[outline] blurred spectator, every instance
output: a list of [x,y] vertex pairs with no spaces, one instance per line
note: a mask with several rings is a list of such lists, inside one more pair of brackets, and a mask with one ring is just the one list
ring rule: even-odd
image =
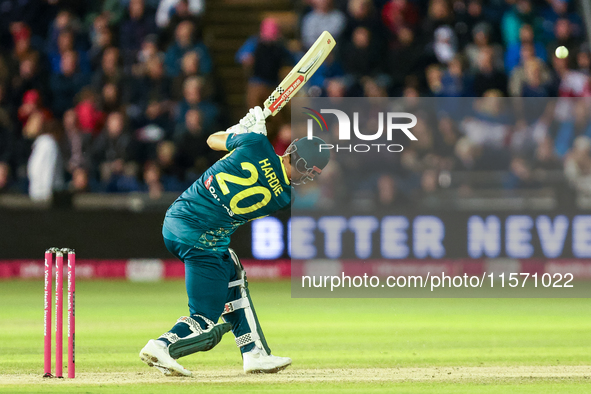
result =
[[521,56],[523,46],[527,45],[529,46],[533,46],[535,56],[543,61],[547,61],[546,50],[542,43],[534,39],[534,33],[532,27],[527,24],[523,24],[519,31],[519,41],[508,45],[505,57],[505,68],[507,73],[510,73],[519,63]]
[[438,172],[433,169],[427,169],[421,173],[421,178],[420,183],[422,195],[426,196],[435,192],[438,188]]
[[158,41],[158,35],[152,34],[145,37],[140,50],[137,55],[137,63],[134,64],[131,69],[131,74],[136,77],[144,77],[147,73],[147,66],[149,61],[155,57],[164,58],[164,53],[159,50]]
[[466,1],[462,0],[456,0],[452,2],[452,7],[454,12],[455,18],[454,30],[458,38],[460,48],[464,48],[470,40],[473,28],[477,25],[486,21],[483,11],[483,7],[482,0],[470,0]]
[[[522,96],[524,92],[524,86],[527,82],[526,64],[529,64],[529,70],[540,75],[538,84],[544,89],[548,89],[548,95],[553,97],[556,93],[552,74],[546,63],[535,57],[533,45],[529,44],[524,44],[521,48],[521,59],[519,64],[513,70],[510,75],[508,89],[510,95],[516,97]],[[537,68],[535,71],[532,67],[535,63]],[[532,73],[529,77],[533,77]]]
[[443,95],[443,85],[442,81],[443,75],[442,68],[436,64],[431,64],[426,70],[426,78],[427,84],[429,91],[432,96],[438,97]]
[[428,49],[437,62],[444,64],[448,64],[457,54],[457,38],[452,28],[448,26],[439,26],[434,33],[434,41],[429,45]]
[[154,57],[147,62],[147,72],[145,76],[134,81],[133,103],[139,107],[138,109],[142,114],[135,119],[140,127],[149,123],[156,124],[161,127],[167,129],[169,128],[168,122],[171,108],[170,97],[171,86],[170,79],[165,75],[164,66],[161,59],[157,57]]
[[330,32],[333,37],[338,41],[341,34],[344,30],[346,22],[346,17],[343,12],[334,8],[332,0],[311,0],[312,11],[305,15],[302,20],[301,30],[302,34],[302,42],[307,50],[325,30]]
[[11,1],[10,4],[5,4],[0,15],[0,30],[3,38],[6,39],[8,31],[12,29],[12,23],[19,21],[33,27],[33,30],[36,35],[43,35],[47,34],[49,22],[48,18],[50,13],[51,6],[50,2],[38,1]]
[[16,136],[12,140],[14,143],[14,148],[11,155],[16,171],[19,181],[23,181],[26,176],[24,170],[30,156],[34,139],[41,133],[44,122],[51,119],[51,113],[43,107],[40,102],[38,93],[34,90],[26,93],[23,98],[23,103],[19,108],[18,113],[22,128],[22,137]]
[[581,37],[583,33],[583,21],[577,12],[571,12],[570,8],[577,10],[576,3],[574,7],[572,7],[574,3],[569,0],[547,0],[550,6],[542,9],[540,14],[542,21],[541,25],[544,30],[546,40],[550,40],[555,37],[555,26],[558,19],[567,19],[570,23],[570,28],[574,37]]
[[90,63],[87,56],[87,52],[82,50],[77,50],[75,46],[75,35],[73,31],[69,29],[64,29],[59,32],[56,50],[49,52],[48,57],[50,64],[52,73],[55,74],[60,72],[61,66],[61,57],[67,52],[73,51],[77,53],[78,62],[80,71],[86,74],[90,73],[91,69]]
[[174,129],[171,118],[171,113],[173,108],[170,98],[171,83],[169,78],[165,75],[163,63],[160,58],[154,57],[147,62],[147,75],[140,79],[136,80],[135,104],[140,112],[137,116],[132,118],[134,127],[140,127],[135,134],[135,139],[138,143],[139,155],[138,159],[142,162],[148,159],[154,158],[157,143],[165,138],[169,138],[172,136]]
[[345,72],[357,78],[374,74],[381,69],[382,54],[378,45],[379,41],[372,37],[371,31],[365,27],[357,27],[352,33],[351,42],[344,42],[341,46],[343,64]]
[[590,97],[591,94],[590,76],[580,71],[570,70],[568,58],[569,57],[561,59],[554,55],[553,60],[553,68],[560,82],[558,89],[559,97]]
[[83,167],[87,167],[91,164],[89,161],[89,156],[92,140],[91,135],[82,132],[78,124],[78,117],[75,110],[70,109],[64,113],[63,122],[67,145],[66,164],[66,169],[73,174],[76,169]]
[[177,149],[175,145],[172,141],[162,141],[157,145],[156,163],[160,170],[162,184],[165,191],[182,191],[186,188],[181,184],[180,179],[183,175],[183,172],[181,168],[177,163],[176,157],[177,153]]
[[101,174],[103,181],[103,186],[106,193],[125,193],[142,191],[141,185],[138,179],[138,165],[134,162],[125,163],[121,158],[114,161],[104,164],[101,169]]
[[167,74],[172,77],[178,76],[181,71],[181,62],[184,55],[188,52],[196,52],[199,56],[199,72],[202,74],[209,74],[212,70],[212,62],[206,46],[202,43],[193,43],[193,34],[194,26],[192,22],[188,21],[182,21],[177,27],[175,31],[175,42],[167,49],[165,60]]
[[472,170],[476,168],[477,153],[476,151],[477,149],[473,143],[467,137],[463,137],[458,140],[454,148],[456,158],[457,156],[458,164],[456,167],[459,170]]
[[33,89],[39,92],[41,98],[44,102],[48,102],[49,96],[47,79],[47,75],[43,73],[40,69],[38,54],[32,52],[32,54],[24,58],[18,66],[18,74],[12,78],[12,96],[15,101],[21,101],[25,92]]
[[502,20],[501,27],[503,37],[505,45],[509,46],[519,42],[520,38],[520,30],[523,24],[528,24],[533,28],[534,36],[540,33],[540,24],[541,20],[535,14],[531,0],[516,0],[512,8],[505,13]]
[[506,95],[507,89],[507,77],[503,72],[494,68],[493,58],[494,54],[492,49],[488,48],[481,51],[478,61],[478,70],[474,77],[473,89],[476,96],[483,96],[486,91],[491,90],[498,90],[504,95]]
[[212,153],[208,147],[206,142],[207,138],[210,134],[202,128],[201,117],[201,113],[197,110],[188,110],[185,116],[185,122],[182,128],[177,130],[175,137],[175,144],[178,148],[176,159],[184,174],[183,175],[184,180],[191,182],[197,179],[213,162]]
[[91,192],[92,190],[90,183],[89,175],[87,170],[82,167],[77,167],[72,172],[72,178],[69,184],[69,190],[74,193],[78,193]]
[[293,60],[291,55],[281,40],[281,35],[279,26],[276,20],[271,18],[266,18],[261,23],[259,37],[253,37],[241,47],[236,56],[245,70],[250,76],[247,88],[247,106],[252,107],[259,105],[267,99],[277,85],[280,71],[283,66],[292,64]]
[[[75,39],[74,34],[80,27],[79,21],[77,21],[74,15],[68,9],[63,9],[58,12],[49,29],[46,40],[47,53],[52,53],[59,52],[60,46],[60,36],[65,30],[72,34],[71,41],[71,47],[64,50],[73,50]],[[58,62],[58,69],[59,67],[59,60]]]
[[218,110],[216,106],[212,103],[203,99],[202,95],[203,81],[200,77],[190,77],[183,83],[183,99],[178,106],[176,119],[177,125],[184,123],[186,112],[191,109],[198,109],[202,114],[202,124],[205,129],[212,130],[216,128],[217,122]]
[[194,26],[193,33],[193,38],[194,42],[198,42],[202,40],[203,36],[202,31],[203,25],[200,13],[202,12],[196,13],[192,11],[193,5],[199,2],[203,3],[202,11],[204,7],[205,0],[179,0],[176,4],[166,27],[161,29],[159,36],[160,37],[160,41],[165,48],[169,46],[174,39],[176,29],[180,23],[187,21],[191,22]]
[[23,127],[26,127],[26,125],[32,115],[39,114],[41,120],[46,120],[51,118],[51,112],[44,107],[39,92],[36,90],[28,90],[23,96],[22,103],[18,110],[18,119]]
[[61,117],[65,111],[73,106],[74,99],[76,95],[86,84],[86,77],[77,69],[77,54],[73,51],[68,51],[61,56],[60,73],[52,75],[50,81],[50,88],[53,96],[52,103],[52,110],[56,116]]
[[191,15],[199,15],[204,11],[205,5],[205,0],[160,0],[156,14],[156,23],[160,28],[164,28],[168,26],[173,16],[177,15],[183,16],[187,13]]
[[587,100],[562,99],[558,101],[555,110],[555,115],[558,121],[556,133],[554,139],[555,152],[558,156],[563,157],[568,154],[569,150],[573,146],[573,142],[577,136],[585,135],[591,138],[591,129],[589,126],[589,117],[588,115],[589,109]]
[[577,67],[579,71],[585,74],[589,75],[591,71],[591,55],[590,50],[586,44],[581,44],[581,45],[577,54]]
[[399,191],[395,180],[393,176],[387,175],[382,175],[378,178],[377,185],[377,205],[382,208],[391,208],[398,207],[402,204],[408,203],[404,197]]
[[443,167],[448,170],[453,168],[454,152],[455,146],[458,140],[458,136],[459,132],[453,120],[447,116],[442,116],[438,121],[437,126],[438,132],[434,134],[434,152],[447,162],[443,163]]
[[30,157],[28,161],[27,171],[29,182],[29,195],[33,201],[46,201],[51,199],[54,191],[60,190],[64,187],[63,164],[61,154],[60,154],[58,142],[62,134],[61,126],[59,122],[55,120],[51,120],[44,122],[42,127],[38,128],[29,128],[28,138],[35,139]]
[[538,59],[530,59],[523,65],[524,75],[524,83],[519,95],[525,97],[547,97],[555,95],[557,93],[552,89],[551,80],[544,64]]
[[115,47],[108,47],[103,52],[100,68],[93,73],[92,80],[92,85],[95,92],[100,93],[105,84],[113,84],[119,87],[122,85],[123,77],[123,73],[120,67],[120,63],[119,50]]
[[472,82],[468,75],[465,74],[464,70],[463,59],[457,55],[449,62],[449,66],[441,78],[441,82],[442,88],[440,94],[445,97],[456,97],[471,96],[472,94],[471,88]]
[[[386,70],[391,77],[394,86],[399,87],[404,85],[408,77],[418,76],[421,71],[420,66],[423,55],[423,51],[416,41],[415,34],[411,29],[404,27],[399,30],[397,39],[393,44],[386,57]],[[400,59],[405,59],[405,61],[400,61]]]
[[124,65],[129,66],[135,61],[137,53],[140,49],[145,37],[151,34],[156,33],[157,29],[153,15],[150,15],[145,8],[144,0],[129,0],[128,13],[121,24],[120,31],[120,40]]
[[504,102],[498,95],[493,92],[488,92],[486,97],[478,99],[473,102],[473,116],[465,118],[462,122],[461,127],[462,131],[473,144],[480,145],[484,145],[497,148],[503,148],[511,129],[509,119],[505,111],[507,109],[503,106],[510,104]]
[[423,21],[422,26],[423,33],[428,37],[433,35],[436,29],[442,26],[453,26],[453,13],[449,3],[445,0],[430,0],[428,5],[427,18]]
[[572,188],[588,196],[591,195],[591,139],[586,136],[578,136],[575,140],[572,148],[566,157],[564,164],[564,173],[570,184]]
[[327,85],[326,89],[328,97],[345,97],[347,92],[347,85],[344,78],[332,78],[327,81]]
[[549,171],[556,170],[562,170],[563,165],[559,158],[555,155],[554,151],[553,140],[549,137],[545,137],[538,145],[535,153],[534,168],[541,170],[545,170]]
[[157,199],[161,197],[164,187],[161,181],[161,173],[160,169],[156,163],[151,162],[147,162],[144,167],[143,175],[144,183],[141,187],[141,191],[146,191],[151,199]]
[[290,144],[292,140],[291,125],[287,123],[281,126],[273,143],[274,149],[277,155],[283,155]]
[[[381,17],[384,24],[390,31],[393,35],[398,35],[401,29],[406,28],[413,30],[415,29],[419,22],[420,17],[419,12],[416,6],[413,2],[406,0],[389,0],[382,9]],[[363,7],[370,9],[371,2],[367,1],[362,1]],[[351,4],[355,4],[355,0],[350,1],[350,13],[352,8]]]
[[31,56],[35,56],[39,57],[39,53],[31,47],[31,30],[28,25],[23,22],[17,22],[12,24],[10,28],[12,35],[14,46],[12,54],[12,57],[15,62],[20,62],[26,58]]
[[97,98],[93,91],[85,87],[78,95],[78,103],[75,107],[75,111],[77,119],[77,124],[83,133],[92,135],[93,136],[100,132],[100,128],[102,127],[105,115],[100,111]]
[[509,175],[508,176],[504,183],[504,187],[509,190],[518,189],[526,189],[539,188],[541,185],[533,176],[530,164],[524,159],[520,157],[516,157],[511,162]]
[[351,39],[352,32],[358,27],[364,27],[370,30],[375,39],[380,41],[379,45],[381,46],[385,34],[384,25],[381,23],[380,18],[371,0],[349,0],[347,6],[348,13],[347,18],[347,23],[344,32],[342,33],[342,37],[347,40]]
[[123,163],[131,158],[131,147],[132,143],[130,135],[125,128],[125,120],[124,115],[120,112],[112,112],[107,117],[104,130],[97,136],[92,145],[91,152],[94,166],[99,168],[102,182],[107,182],[113,173],[119,174],[123,172]]
[[388,97],[388,87],[390,82],[387,76],[382,75],[375,78],[366,77],[361,80],[363,91],[365,97]]
[[111,83],[105,83],[102,88],[99,107],[101,111],[107,113],[115,111],[121,108],[122,104],[121,102],[122,98],[118,85]]
[[199,64],[200,60],[199,56],[197,52],[192,51],[186,53],[183,57],[181,61],[181,70],[180,74],[173,78],[172,83],[172,88],[171,92],[172,98],[176,101],[182,100],[182,88],[184,81],[190,77],[200,76],[199,69]]
[[92,27],[89,34],[90,38],[91,46],[88,53],[90,63],[93,69],[98,68],[102,61],[103,53],[105,49],[114,45],[113,31],[109,25],[109,17],[105,14],[101,14],[94,19]]
[[469,63],[471,70],[476,70],[478,67],[478,58],[482,50],[486,49],[490,49],[493,51],[494,65],[495,69],[504,70],[503,47],[497,43],[492,43],[490,39],[491,33],[491,25],[485,22],[483,22],[476,25],[472,30],[473,41],[467,45],[464,51]]
[[104,0],[101,2],[93,2],[88,6],[90,7],[89,11],[86,15],[85,22],[86,25],[89,25],[97,19],[101,17],[104,17],[110,25],[118,25],[123,17],[125,12],[124,7],[122,2],[118,0]]

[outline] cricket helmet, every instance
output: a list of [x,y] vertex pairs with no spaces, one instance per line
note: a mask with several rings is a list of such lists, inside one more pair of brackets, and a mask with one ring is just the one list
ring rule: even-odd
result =
[[291,183],[295,185],[303,184],[313,180],[315,176],[321,173],[322,169],[326,166],[330,159],[330,154],[327,150],[323,151],[319,147],[327,142],[318,137],[314,136],[312,139],[304,138],[294,140],[288,147],[284,155],[291,155],[292,175]]

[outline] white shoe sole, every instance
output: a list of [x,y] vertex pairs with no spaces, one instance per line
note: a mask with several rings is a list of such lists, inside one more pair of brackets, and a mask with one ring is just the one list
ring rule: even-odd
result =
[[162,363],[156,356],[152,355],[147,352],[142,351],[140,355],[140,359],[150,367],[154,367],[162,372],[165,376],[177,376],[188,377],[192,376],[191,372],[187,370],[183,371],[178,370]]
[[281,371],[285,369],[290,366],[292,362],[290,361],[282,365],[277,366],[271,369],[262,369],[262,368],[246,371],[244,372],[247,374],[253,374],[272,373],[276,373]]

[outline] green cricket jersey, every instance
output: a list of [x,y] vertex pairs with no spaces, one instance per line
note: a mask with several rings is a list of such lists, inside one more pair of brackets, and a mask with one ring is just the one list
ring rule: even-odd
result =
[[166,214],[163,232],[168,239],[167,232],[171,233],[182,242],[203,250],[224,251],[228,248],[231,234],[241,225],[251,220],[262,217],[289,206],[291,202],[291,186],[281,159],[276,153],[266,136],[254,133],[230,134],[225,143],[229,153],[213,165],[170,206]]

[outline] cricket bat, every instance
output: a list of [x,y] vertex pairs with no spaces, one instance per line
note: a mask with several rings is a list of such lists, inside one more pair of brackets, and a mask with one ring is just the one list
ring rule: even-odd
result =
[[327,57],[336,44],[335,40],[328,31],[324,31],[301,59],[268,98],[264,103],[264,112],[266,117],[271,115],[275,116],[303,86],[319,67]]

